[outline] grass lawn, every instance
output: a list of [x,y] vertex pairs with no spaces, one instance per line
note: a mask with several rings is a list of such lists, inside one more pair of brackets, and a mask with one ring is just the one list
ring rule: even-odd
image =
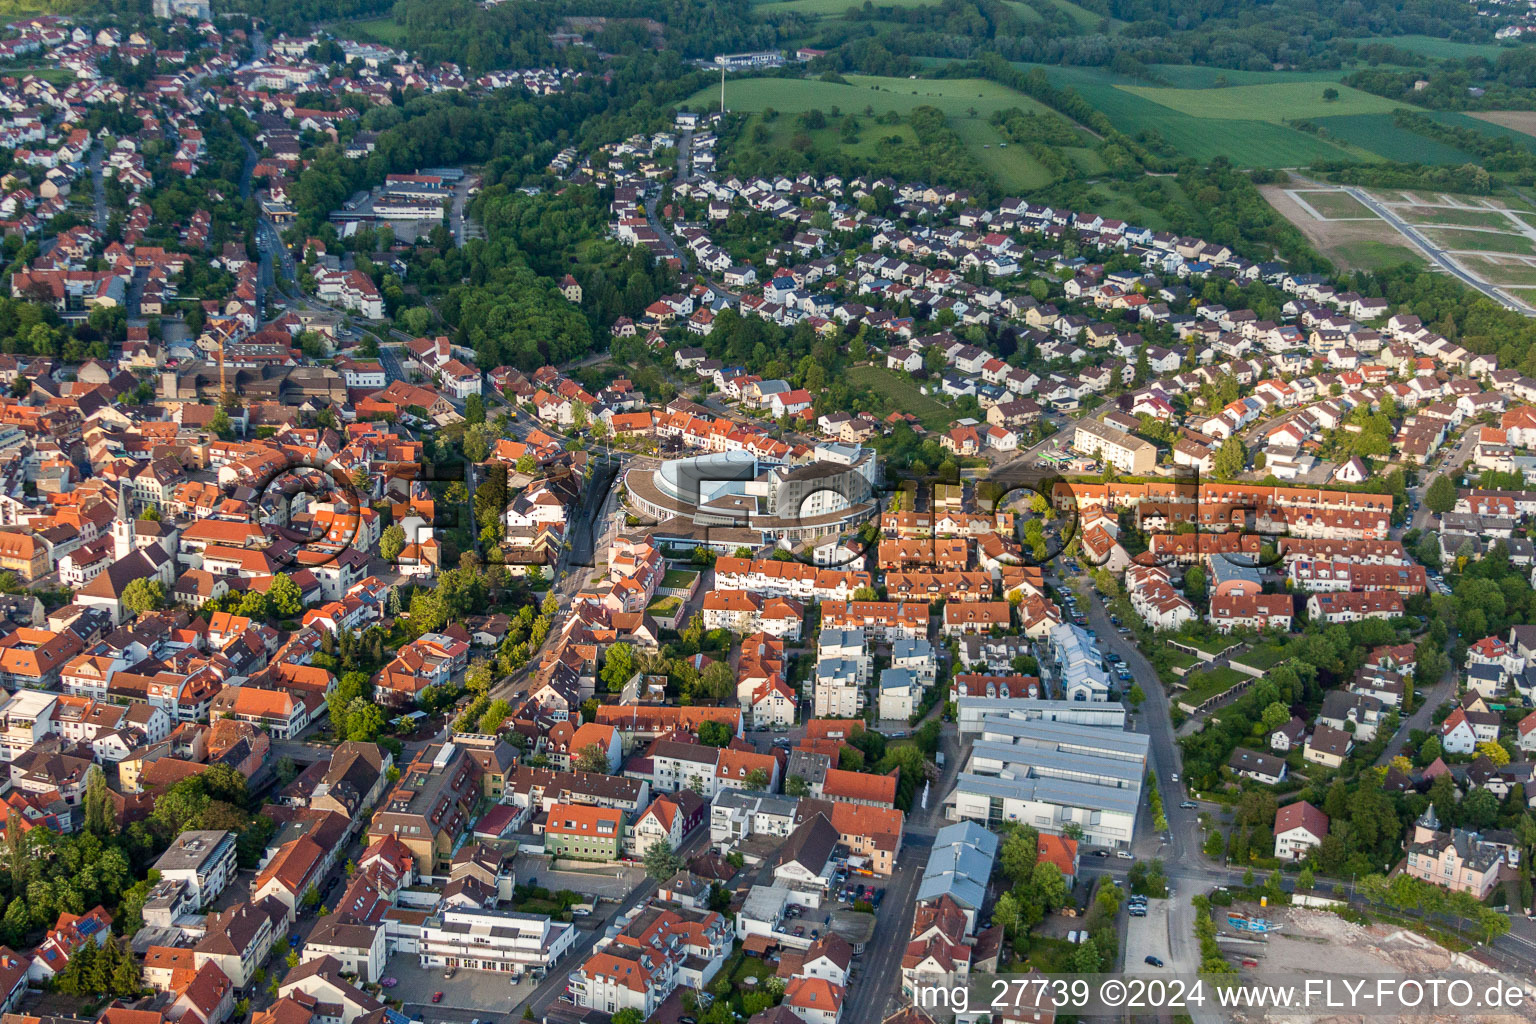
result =
[[64,86],[76,81],[76,75],[66,68],[50,67],[13,66],[0,68],[0,74],[19,78],[30,75],[56,86]]
[[1212,655],[1218,655],[1230,648],[1237,646],[1238,642],[1226,637],[1218,636],[1207,639],[1196,637],[1180,637],[1175,642],[1181,645],[1194,648]]
[[1430,228],[1422,231],[1427,237],[1451,250],[1481,251],[1527,255],[1536,255],[1536,247],[1529,238],[1519,235],[1482,231]]
[[1023,147],[1018,145],[1009,145],[1005,136],[988,123],[973,124],[968,118],[965,123],[973,126],[971,137],[966,139],[967,148],[985,171],[991,174],[1006,192],[1019,192],[1042,188],[1050,184],[1053,178],[1047,168]]
[[407,32],[405,26],[396,23],[390,15],[371,19],[333,23],[329,28],[338,37],[375,42],[385,45],[393,46],[405,43]]
[[1225,667],[1194,673],[1187,677],[1188,689],[1178,697],[1179,702],[1192,706],[1197,706],[1241,683],[1253,678],[1230,667]]
[[872,389],[889,399],[893,408],[916,415],[928,430],[947,430],[952,424],[956,414],[932,397],[923,395],[916,383],[882,366],[860,365],[847,368],[846,376],[855,387]]
[[1343,192],[1310,191],[1304,192],[1298,191],[1298,196],[1326,219],[1337,219],[1354,218],[1373,219],[1374,215],[1365,206],[1348,194]]
[[682,605],[681,599],[674,597],[661,597],[652,601],[647,607],[647,612],[659,618],[670,619]]
[[666,572],[660,584],[662,589],[683,589],[689,587],[698,576],[698,572],[690,570],[671,569]]
[[1405,246],[1371,240],[1361,240],[1341,243],[1334,250],[1350,268],[1368,271],[1382,270],[1405,263],[1424,264],[1424,258],[1417,250]]
[[1287,658],[1285,646],[1272,644],[1256,648],[1232,660],[1259,669],[1270,669]]
[[1536,287],[1536,268],[1525,264],[1474,256],[1459,257],[1471,272],[1494,284],[1516,287]]
[[[1119,87],[1143,98],[1194,117],[1205,119],[1238,119],[1274,122],[1355,113],[1388,113],[1404,104],[1342,85],[1329,86],[1315,81],[1287,81],[1219,88],[1190,89],[1126,86]],[[1323,98],[1323,89],[1332,87],[1339,92],[1338,100],[1328,101]]]
[[1463,227],[1487,228],[1508,231],[1514,227],[1511,221],[1501,213],[1490,210],[1455,209],[1444,207],[1399,207],[1392,208],[1394,212],[1410,223],[1426,225],[1445,225]]

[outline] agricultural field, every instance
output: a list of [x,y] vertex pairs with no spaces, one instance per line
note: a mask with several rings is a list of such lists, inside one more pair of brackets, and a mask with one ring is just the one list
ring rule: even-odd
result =
[[1153,65],[1152,72],[1161,83],[1179,89],[1201,89],[1276,83],[1314,82],[1337,85],[1341,77],[1341,72],[1334,70],[1306,71],[1254,71],[1230,69],[1200,65]]
[[1525,135],[1536,137],[1536,111],[1503,110],[1495,111],[1473,112],[1469,116],[1488,123],[1501,126]]
[[1311,119],[1314,125],[1329,138],[1393,161],[1457,165],[1477,161],[1476,157],[1460,149],[1406,130],[1395,125],[1391,113],[1344,114]]
[[[1194,117],[1205,119],[1252,120],[1280,123],[1291,120],[1346,114],[1389,113],[1402,104],[1342,85],[1328,85],[1315,81],[1285,81],[1250,85],[1234,85],[1222,88],[1169,88],[1138,86],[1120,86],[1125,90],[1150,101]],[[1323,90],[1331,87],[1340,94],[1336,100],[1324,100]]]
[[1407,35],[1394,37],[1360,38],[1347,40],[1358,45],[1385,44],[1435,59],[1461,59],[1477,56],[1495,60],[1507,47],[1497,43],[1476,44],[1455,42],[1435,37],[1419,35]]
[[[1213,95],[1226,89],[1149,89],[1145,84],[1098,68],[1066,67],[1018,64],[1023,69],[1041,66],[1055,85],[1073,88],[1108,117],[1117,128],[1135,137],[1146,131],[1155,131],[1173,150],[1204,162],[1221,155],[1244,167],[1295,167],[1318,161],[1371,160],[1375,157],[1357,147],[1341,144],[1293,128],[1267,110],[1264,117],[1207,117],[1149,98],[1147,94],[1162,95],[1179,106],[1197,109],[1192,97]],[[1323,84],[1290,82],[1285,88],[1300,86],[1320,98]]]
[[917,384],[893,371],[877,365],[858,365],[847,368],[846,375],[853,387],[872,389],[886,397],[894,408],[916,415],[926,428],[933,430],[947,429],[953,422],[954,412],[933,398],[922,394]]

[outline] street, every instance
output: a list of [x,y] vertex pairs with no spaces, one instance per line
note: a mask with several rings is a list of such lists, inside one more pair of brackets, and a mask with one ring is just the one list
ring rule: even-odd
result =
[[1425,235],[1375,199],[1362,188],[1346,187],[1342,190],[1391,226],[1426,255],[1431,261],[1469,287],[1487,296],[1506,308],[1530,316],[1536,316],[1536,309],[1485,282],[1466,271],[1447,251],[1431,242]]

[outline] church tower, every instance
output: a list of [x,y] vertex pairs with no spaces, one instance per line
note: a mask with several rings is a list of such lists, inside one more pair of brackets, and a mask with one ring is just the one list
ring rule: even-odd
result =
[[126,485],[119,482],[117,509],[112,528],[114,544],[114,559],[120,561],[132,553],[135,547],[134,540],[134,521],[129,511],[126,489]]

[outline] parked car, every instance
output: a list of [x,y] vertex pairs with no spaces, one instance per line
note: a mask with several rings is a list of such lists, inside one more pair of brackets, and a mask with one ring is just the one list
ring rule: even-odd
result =
[[1187,800],[1180,803],[1181,809],[1198,809],[1198,804],[1194,801]]
[[440,1003],[444,995],[443,991],[437,991],[432,994],[431,1001],[434,1003]]
[[1172,782],[1177,783],[1180,781],[1180,777],[1178,773],[1172,773],[1170,777]]
[[1096,857],[1105,858],[1109,855],[1107,850],[1102,849],[1098,849],[1093,851],[1092,855]]
[[1149,955],[1144,958],[1144,962],[1152,966],[1160,968],[1164,966],[1164,962],[1156,956]]
[[1134,856],[1130,853],[1122,850],[1116,852],[1116,857],[1123,860],[1134,860]]

